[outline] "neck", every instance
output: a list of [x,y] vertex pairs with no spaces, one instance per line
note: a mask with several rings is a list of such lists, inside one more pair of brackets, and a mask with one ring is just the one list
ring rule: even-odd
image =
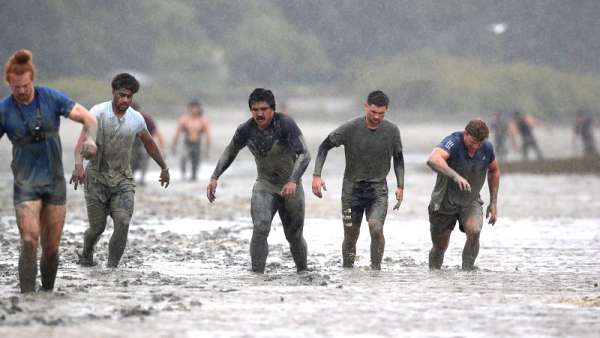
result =
[[367,128],[373,130],[377,129],[379,125],[377,124],[371,124],[367,118],[365,118],[365,120]]
[[28,105],[32,103],[35,97],[35,91],[33,91],[31,95],[27,100],[23,101],[18,101],[14,95],[12,96],[14,97],[16,102],[21,105]]

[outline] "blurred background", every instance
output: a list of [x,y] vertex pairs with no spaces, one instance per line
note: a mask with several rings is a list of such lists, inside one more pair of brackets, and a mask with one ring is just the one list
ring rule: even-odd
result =
[[[108,82],[119,71],[133,72],[142,80],[143,88],[137,98],[147,107],[162,116],[179,115],[191,97],[200,97],[212,106],[245,101],[250,90],[258,86],[273,88],[279,100],[300,97],[363,100],[368,91],[378,87],[390,94],[393,107],[407,118],[422,118],[424,114],[441,118],[519,109],[535,116],[558,120],[573,120],[578,109],[596,111],[600,106],[600,60],[597,56],[600,51],[600,2],[592,0],[569,2],[557,0],[500,1],[482,0],[361,1],[355,0],[303,1],[251,0],[158,1],[8,0],[3,2],[1,16],[5,24],[0,31],[0,58],[4,60],[17,49],[31,49],[39,69],[38,83],[60,88],[87,106],[106,100],[110,90]],[[331,111],[316,103],[302,108],[307,113],[355,115],[356,110]],[[0,90],[7,94],[8,88],[3,86]]]

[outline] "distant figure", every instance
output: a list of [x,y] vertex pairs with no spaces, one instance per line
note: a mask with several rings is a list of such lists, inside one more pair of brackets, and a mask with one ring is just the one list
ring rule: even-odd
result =
[[491,128],[494,133],[494,145],[496,153],[497,160],[503,160],[506,156],[508,152],[507,145],[507,138],[509,134],[509,122],[504,113],[498,111],[493,114],[493,119],[491,124]]
[[578,111],[574,128],[574,137],[580,137],[583,145],[583,157],[596,157],[599,155],[596,147],[593,130],[594,122],[592,115],[583,111]]
[[184,115],[179,119],[172,146],[174,154],[176,152],[179,136],[182,131],[185,135],[184,143],[185,149],[181,158],[180,167],[182,178],[185,178],[187,163],[190,160],[192,169],[191,180],[194,181],[197,179],[197,172],[200,164],[201,154],[201,135],[204,134],[206,147],[205,154],[208,154],[208,150],[210,145],[210,126],[208,120],[204,115],[202,104],[197,100],[192,100],[188,105],[188,113]]
[[492,144],[486,141],[489,134],[488,126],[481,120],[472,120],[467,125],[464,131],[452,133],[441,141],[433,150],[427,163],[438,175],[428,208],[432,243],[432,248],[429,255],[429,269],[440,269],[443,263],[444,255],[449,243],[450,236],[458,220],[460,230],[465,233],[467,238],[462,255],[462,270],[472,270],[479,251],[479,239],[483,224],[483,202],[479,194],[487,177],[490,199],[486,214],[489,219],[488,223],[494,225],[497,218],[497,196],[499,187],[500,173],[498,162],[495,158],[494,151]]
[[532,116],[527,114],[523,114],[516,110],[513,115],[513,118],[511,126],[511,139],[516,150],[516,138],[517,132],[521,137],[521,148],[523,160],[528,160],[529,149],[532,149],[535,153],[538,160],[542,160],[543,156],[533,133],[534,128],[540,125],[539,121]]
[[[134,144],[131,165],[133,176],[138,170],[141,174],[139,184],[143,186],[145,185],[145,178],[148,167],[149,160],[149,156],[145,149],[144,145],[140,138],[136,138]],[[137,102],[133,102],[131,106],[135,110],[140,112],[144,119],[148,130],[150,134],[158,144],[160,149],[164,156],[165,143],[164,139],[152,117],[147,113],[140,111],[140,107]]]

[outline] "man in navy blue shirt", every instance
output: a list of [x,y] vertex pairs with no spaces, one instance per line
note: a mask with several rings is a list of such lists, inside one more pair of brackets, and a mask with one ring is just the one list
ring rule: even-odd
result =
[[483,224],[483,202],[480,197],[480,192],[485,182],[486,174],[490,193],[490,202],[485,215],[490,219],[488,223],[494,225],[497,218],[497,197],[499,185],[500,172],[492,144],[486,140],[490,134],[487,125],[481,120],[477,119],[469,122],[463,132],[456,132],[446,137],[433,151],[427,163],[438,175],[429,206],[429,215],[431,236],[433,244],[429,257],[429,269],[437,269],[441,268],[451,233],[458,220],[460,230],[465,233],[467,237],[462,256],[462,269],[467,270],[472,270],[479,250],[479,237]]
[[11,89],[12,95],[5,97],[0,103],[0,139],[5,133],[13,144],[13,159],[11,165],[14,177],[14,202],[17,222],[21,237],[21,248],[19,262],[19,276],[21,292],[34,292],[37,273],[37,248],[40,243],[43,250],[40,265],[42,279],[42,290],[49,291],[53,290],[58,264],[58,249],[65,218],[66,186],[62,162],[62,150],[59,136],[60,116],[66,117],[84,125],[88,134],[82,152],[88,156],[96,153],[95,135],[96,131],[96,120],[85,108],[58,91],[50,88],[34,86],[36,68],[32,62],[32,53],[26,50],[16,51],[8,60],[4,69],[5,80]]

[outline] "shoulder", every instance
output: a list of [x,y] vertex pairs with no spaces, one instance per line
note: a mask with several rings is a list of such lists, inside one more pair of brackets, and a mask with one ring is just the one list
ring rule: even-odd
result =
[[456,146],[460,144],[463,142],[463,132],[454,132],[443,139],[438,146],[438,148],[441,148],[449,152],[451,152],[458,147]]
[[382,123],[382,127],[389,131],[393,132],[394,133],[399,133],[400,131],[398,126],[394,122],[387,120],[383,120]]
[[40,99],[47,100],[67,100],[71,101],[71,98],[70,98],[63,92],[57,89],[52,88],[43,86],[36,86],[35,88],[40,96]]
[[111,104],[111,100],[106,102],[98,103],[91,108],[90,111],[94,116],[99,117],[105,114],[109,113],[109,109]]
[[11,100],[12,95],[9,95],[1,99],[0,102],[0,114],[4,114],[9,108],[11,105],[12,98]]
[[143,114],[136,110],[131,107],[129,107],[127,111],[127,113],[131,114],[131,115],[135,122],[145,124],[145,119]]
[[293,118],[288,115],[287,115],[280,113],[275,113],[274,120],[279,122],[279,123],[284,130],[296,129],[298,126],[296,122]]
[[481,145],[482,150],[486,153],[493,153],[494,149],[493,146],[491,142],[486,140]]
[[246,121],[242,123],[239,125],[238,126],[236,130],[236,133],[245,134],[249,133],[255,126],[254,122],[252,118],[251,118]]

